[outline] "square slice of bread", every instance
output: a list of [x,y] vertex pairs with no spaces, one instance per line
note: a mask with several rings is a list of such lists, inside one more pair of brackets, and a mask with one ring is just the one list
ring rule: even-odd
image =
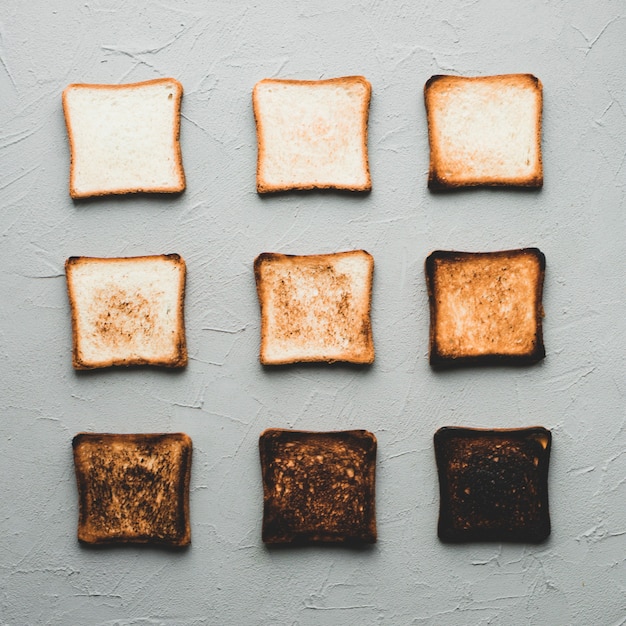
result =
[[375,473],[377,442],[373,433],[363,430],[324,432],[297,431],[278,429],[267,429],[260,437],[259,443],[264,493],[264,508],[262,534],[263,543],[271,544],[294,543],[374,543],[377,537],[375,511]]
[[361,75],[324,80],[310,81],[266,79],[256,83],[253,92],[253,106],[257,129],[258,148],[257,191],[261,193],[290,190],[331,188],[355,191],[369,191],[371,187],[367,148],[367,126],[371,88],[370,83]]
[[370,314],[373,268],[373,256],[362,250],[346,252],[321,255],[295,256],[264,252],[255,259],[254,268],[261,313],[261,337],[260,360],[263,365],[276,365],[303,362],[347,362],[367,365],[374,361],[374,350]]
[[543,181],[541,146],[542,102],[542,84],[537,78],[528,73],[484,77],[434,76],[424,85],[430,147],[430,166],[428,184],[431,189],[443,189],[472,186],[542,187]]
[[184,321],[185,263],[178,254],[124,258],[71,257],[66,262],[67,285],[71,309],[73,340],[73,366],[77,369],[90,369],[121,365],[152,365],[170,367],[181,367],[187,365],[187,356]]
[[190,544],[189,491],[193,441],[184,433],[160,434],[109,434],[79,433],[72,441],[75,468],[79,497],[78,539],[82,542],[92,544],[129,543],[152,543],[176,546],[184,546]]
[[440,489],[440,510],[438,526],[438,537],[446,542],[493,541],[526,542],[537,543],[546,539],[551,531],[548,496],[548,473],[551,444],[551,432],[543,427],[489,430],[457,427],[443,427],[434,435],[434,442]]
[[74,198],[141,192],[158,193],[182,192],[186,187],[179,141],[180,113],[182,86],[176,79],[167,78],[123,85],[71,84],[63,91],[63,105],[70,146],[70,195]]
[[545,268],[545,256],[536,247],[516,250],[482,253],[435,251],[426,260],[426,277],[430,307],[430,363],[435,367],[448,367],[460,365],[501,364],[519,364],[534,363],[545,356],[542,334],[542,297]]

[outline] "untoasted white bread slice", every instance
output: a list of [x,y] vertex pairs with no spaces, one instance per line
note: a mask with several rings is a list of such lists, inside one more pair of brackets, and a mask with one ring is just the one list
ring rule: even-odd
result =
[[122,85],[71,84],[63,91],[63,105],[70,145],[70,194],[73,198],[142,192],[167,193],[181,192],[186,188],[179,141],[180,113],[182,85],[172,77]]
[[368,192],[371,188],[367,149],[367,125],[371,87],[369,82],[361,75],[325,80],[309,81],[266,79],[256,84],[253,91],[253,104],[258,141],[257,188],[259,193],[300,189],[329,188]]
[[170,367],[181,367],[187,365],[187,356],[184,321],[185,264],[178,254],[169,255],[120,258],[71,257],[66,262],[66,273],[73,328],[73,366],[77,369],[101,368],[116,365],[152,365]]
[[265,366],[301,362],[344,362],[368,364],[375,360],[370,315],[373,268],[373,257],[363,250],[346,252],[322,255],[294,256],[272,253],[263,253],[256,258],[254,265],[256,282],[261,311],[261,337],[260,360]]
[[433,367],[445,367],[499,363],[506,364],[520,364],[536,362],[545,356],[542,334],[542,296],[545,267],[545,257],[537,248],[485,253],[435,251],[426,259],[426,276],[430,306],[430,362]]
[[541,148],[542,84],[537,78],[529,74],[514,74],[483,77],[433,76],[424,86],[430,146],[430,165],[428,185],[432,190],[470,186],[502,186],[541,187],[543,183]]

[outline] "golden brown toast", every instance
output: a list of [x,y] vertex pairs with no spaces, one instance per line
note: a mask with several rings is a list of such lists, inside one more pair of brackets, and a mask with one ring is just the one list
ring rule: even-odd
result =
[[79,497],[78,539],[82,542],[93,544],[124,543],[153,543],[184,547],[190,543],[189,502],[189,487],[192,451],[192,440],[184,433],[158,434],[106,434],[80,433],[74,437],[72,444]]
[[476,253],[448,251],[435,251],[426,260],[425,268],[430,307],[430,362],[433,367],[448,367],[462,365],[499,364],[521,364],[534,363],[545,356],[542,332],[542,296],[545,267],[545,256],[536,247],[498,252]]

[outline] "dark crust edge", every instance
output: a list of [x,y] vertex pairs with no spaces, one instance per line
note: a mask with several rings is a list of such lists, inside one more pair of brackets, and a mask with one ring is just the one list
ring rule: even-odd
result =
[[[375,351],[371,318],[372,295],[373,287],[374,257],[364,249],[355,250],[324,254],[302,255],[296,255],[268,252],[261,253],[255,258],[253,266],[256,286],[260,309],[261,321],[261,327],[260,331],[261,337],[259,356],[260,363],[265,366],[275,366],[290,365],[300,363],[349,363],[357,365],[371,365],[375,359]],[[362,255],[366,255],[369,261],[368,274],[369,281],[367,314],[368,322],[368,342],[371,348],[371,357],[367,359],[326,359],[317,357],[274,360],[267,360],[264,355],[267,338],[267,316],[265,312],[265,282],[262,275],[262,265],[266,262],[276,262],[301,259],[333,259],[339,256],[354,255]]]
[[[183,547],[191,544],[191,535],[189,505],[189,493],[193,446],[191,438],[186,433],[140,433],[124,434],[82,432],[73,437],[72,442],[75,472],[79,499],[79,511],[77,537],[80,543],[92,545],[135,544],[146,544],[165,545],[175,547]],[[149,441],[153,443],[165,442],[170,443],[179,443],[181,447],[181,459],[179,477],[178,527],[176,536],[171,539],[161,539],[147,535],[127,537],[122,536],[110,537],[103,535],[91,538],[82,531],[87,523],[87,510],[86,495],[88,484],[81,460],[79,448],[85,443],[95,444],[114,440],[132,442],[142,442]]]
[[[301,431],[288,429],[268,428],[262,432],[259,438],[259,449],[262,475],[264,508],[262,531],[262,542],[268,545],[290,544],[295,545],[320,544],[334,544],[355,545],[376,543],[377,539],[376,516],[376,478],[377,438],[372,432],[363,429],[342,431]],[[343,441],[347,440],[364,443],[365,459],[368,465],[367,477],[372,498],[369,509],[370,514],[367,526],[363,533],[357,536],[344,537],[336,536],[327,536],[322,540],[316,538],[317,533],[313,534],[305,533],[293,533],[287,536],[283,533],[279,536],[272,535],[266,529],[266,512],[268,504],[271,498],[267,486],[266,473],[272,453],[274,441],[296,441],[304,439],[315,439],[319,437],[332,438]]]
[[[75,370],[88,370],[99,369],[117,366],[151,366],[171,368],[179,368],[186,367],[188,363],[184,314],[184,305],[186,286],[186,264],[183,258],[176,253],[159,255],[150,255],[134,257],[93,257],[73,256],[68,258],[65,263],[66,281],[71,313],[72,337],[72,365]],[[159,258],[176,263],[181,269],[179,288],[179,308],[178,312],[180,321],[178,325],[177,350],[172,359],[112,359],[106,362],[96,364],[83,360],[80,353],[80,331],[76,309],[74,288],[71,278],[71,271],[73,267],[87,261],[109,262],[154,260]]]
[[[494,365],[528,365],[536,363],[546,357],[542,328],[543,310],[542,301],[546,262],[545,255],[538,248],[530,247],[519,249],[490,252],[467,252],[435,250],[427,257],[425,263],[425,271],[430,313],[429,346],[429,361],[433,369],[448,369],[456,367]],[[527,354],[518,355],[498,354],[471,356],[449,357],[440,353],[436,339],[437,310],[434,283],[435,261],[440,259],[453,260],[462,260],[472,257],[482,256],[489,257],[509,257],[513,255],[533,255],[539,262],[539,275],[535,289],[536,307],[535,315],[536,329],[535,348]]]
[[[541,146],[543,119],[543,86],[541,82],[535,75],[527,73],[485,76],[473,76],[469,77],[454,75],[434,75],[425,82],[424,89],[424,99],[427,117],[428,136],[430,151],[430,160],[427,186],[431,191],[442,192],[467,188],[516,188],[539,189],[543,187],[543,162]],[[525,77],[533,83],[538,96],[538,107],[537,134],[536,138],[538,159],[537,174],[520,180],[503,180],[499,179],[461,182],[451,182],[439,176],[437,169],[439,154],[434,137],[435,124],[432,119],[430,108],[430,100],[431,88],[439,82],[445,82],[449,80],[482,81],[512,77]]]
[[[62,93],[62,103],[70,150],[70,161],[69,192],[71,197],[78,200],[95,197],[141,193],[176,194],[183,192],[186,187],[186,179],[184,171],[180,141],[180,129],[181,107],[183,88],[182,84],[174,78],[159,78],[135,83],[119,84],[98,84],[74,83],[67,86]],[[71,121],[71,107],[67,100],[67,93],[73,89],[113,89],[118,90],[139,88],[156,83],[174,83],[176,87],[176,99],[174,105],[174,122],[173,133],[179,182],[176,187],[132,188],[123,188],[107,191],[97,191],[86,193],[77,192],[74,185],[75,172],[74,145],[74,136]]]
[[[302,191],[332,189],[355,192],[370,192],[372,188],[368,149],[368,130],[369,110],[372,89],[368,80],[363,76],[357,75],[318,80],[275,79],[271,78],[264,79],[256,83],[253,89],[252,96],[253,110],[256,128],[257,140],[257,156],[256,183],[257,193],[262,194],[290,191]],[[312,86],[331,83],[359,82],[365,87],[367,92],[365,97],[362,115],[363,149],[364,161],[363,165],[367,180],[365,185],[358,187],[333,183],[282,185],[273,185],[265,183],[261,174],[262,163],[265,156],[265,143],[263,139],[263,126],[257,102],[257,85],[272,82]]]
[[[541,426],[506,429],[483,429],[463,427],[442,427],[434,434],[434,445],[439,482],[440,505],[438,523],[438,538],[445,543],[488,542],[540,543],[546,540],[551,533],[551,523],[549,509],[548,477],[552,437],[551,431]],[[449,460],[445,446],[449,440],[460,437],[475,439],[497,437],[506,436],[511,439],[522,440],[533,439],[538,440],[543,438],[547,439],[547,446],[539,453],[539,497],[541,501],[543,516],[537,528],[517,533],[477,530],[458,530],[453,528],[448,501],[447,465]]]

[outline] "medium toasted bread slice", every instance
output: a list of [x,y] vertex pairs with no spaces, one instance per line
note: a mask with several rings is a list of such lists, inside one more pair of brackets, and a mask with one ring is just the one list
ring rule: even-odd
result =
[[63,105],[70,146],[70,195],[74,198],[141,192],[160,193],[182,192],[186,187],[179,141],[180,109],[183,88],[173,77],[123,85],[71,84],[63,91]]
[[262,538],[266,544],[323,542],[336,543],[373,543],[377,539],[375,512],[375,471],[377,443],[374,434],[364,430],[325,432],[295,431],[269,428],[260,437],[259,443],[264,493],[264,508]]
[[189,515],[189,488],[192,454],[192,440],[184,433],[160,434],[106,434],[80,433],[73,438],[73,453],[79,496],[78,540],[91,544],[128,543],[152,543],[179,546],[189,545],[191,537]]
[[367,125],[371,88],[369,82],[361,75],[324,80],[310,81],[266,79],[256,84],[253,91],[253,106],[257,129],[258,146],[257,191],[261,193],[299,189],[329,188],[368,192],[371,188],[367,149]]
[[184,321],[185,264],[178,254],[122,258],[71,257],[66,262],[67,285],[71,309],[73,340],[73,366],[77,369],[101,368],[116,365],[152,365],[170,367],[181,367],[187,365],[187,356]]
[[430,166],[428,184],[431,189],[445,189],[470,186],[542,187],[543,181],[541,146],[542,102],[542,84],[537,78],[528,73],[484,77],[434,76],[424,85],[430,147]]
[[537,248],[482,253],[435,251],[426,260],[426,276],[430,307],[430,362],[433,367],[448,367],[462,365],[499,364],[532,364],[545,356],[542,331],[542,297],[545,268],[545,257]]
[[547,538],[551,531],[548,497],[548,473],[551,444],[551,432],[542,427],[488,430],[454,427],[446,427],[436,431],[434,441],[440,488],[440,509],[438,532],[440,539],[447,542],[486,541],[540,542]]
[[372,256],[361,250],[323,255],[295,256],[264,252],[255,259],[254,268],[261,313],[261,337],[260,360],[263,365],[275,365],[302,362],[344,362],[368,364],[374,361],[374,350],[370,316],[372,281],[374,262]]

